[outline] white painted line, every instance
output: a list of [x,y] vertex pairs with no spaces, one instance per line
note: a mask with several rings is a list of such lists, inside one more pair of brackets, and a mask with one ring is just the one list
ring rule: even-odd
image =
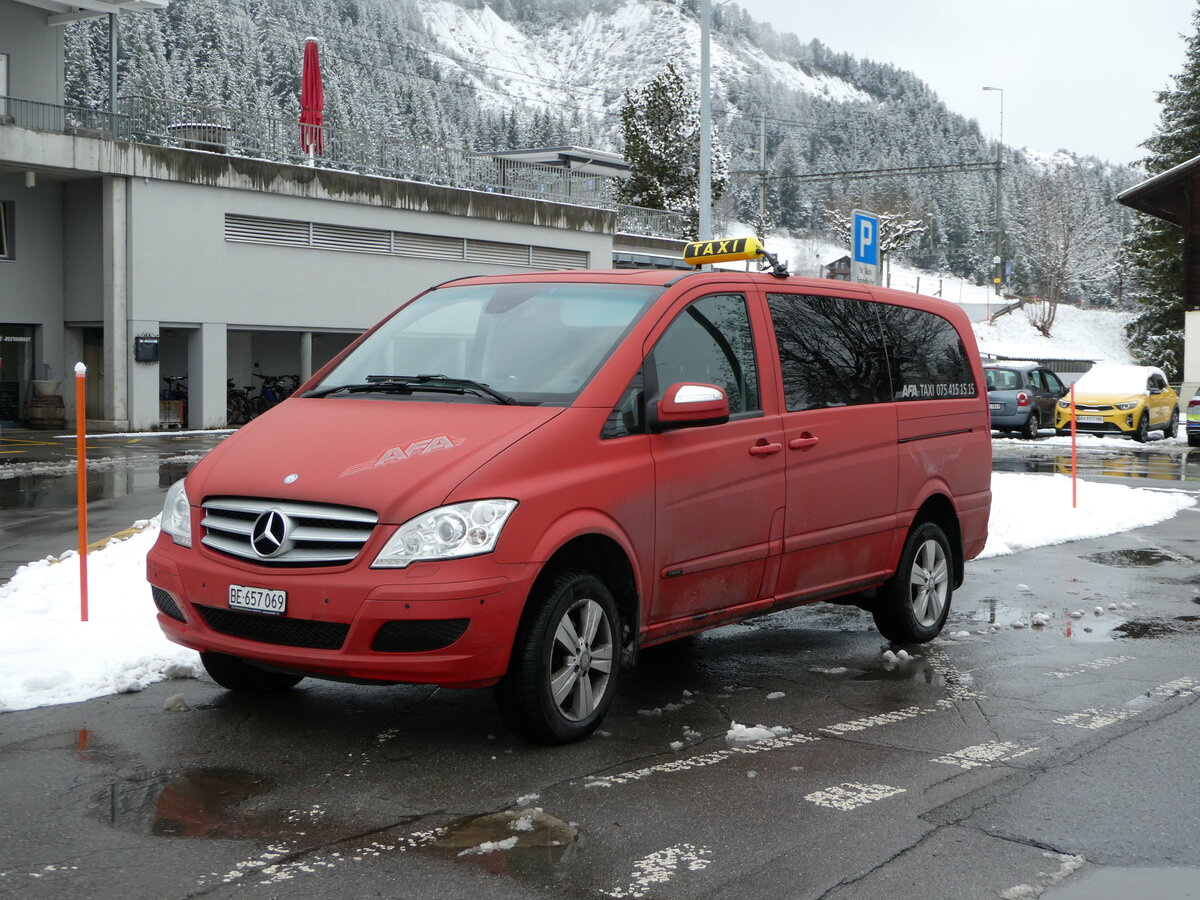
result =
[[705,847],[699,847],[689,844],[680,844],[648,855],[635,863],[627,886],[599,893],[612,898],[641,898],[646,896],[653,887],[668,884],[680,870],[681,866],[685,866],[687,871],[703,871],[711,862],[712,851]]
[[1093,730],[1108,726],[1138,714],[1137,710],[1126,709],[1101,711],[1094,708],[1089,708],[1079,712],[1066,715],[1053,719],[1053,723]]
[[1133,656],[1122,655],[1113,657],[1107,657],[1081,664],[1071,668],[1059,671],[1053,671],[1046,674],[1061,679],[1073,677],[1083,674],[1087,674],[1107,667],[1135,660]]
[[874,802],[905,792],[905,789],[881,784],[866,784],[854,782],[847,782],[805,795],[805,800],[820,806],[841,811],[850,811]]
[[1006,762],[1034,752],[1040,748],[1034,747],[1022,749],[1016,742],[990,742],[976,745],[935,758],[930,761],[955,766],[967,770],[992,765],[999,762]]

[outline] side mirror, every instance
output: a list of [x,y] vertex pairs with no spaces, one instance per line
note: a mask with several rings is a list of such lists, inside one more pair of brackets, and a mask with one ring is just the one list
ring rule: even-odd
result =
[[661,432],[674,429],[721,424],[728,421],[730,413],[728,398],[724,390],[716,385],[691,383],[677,383],[670,386],[662,398],[650,405],[649,427],[652,432]]

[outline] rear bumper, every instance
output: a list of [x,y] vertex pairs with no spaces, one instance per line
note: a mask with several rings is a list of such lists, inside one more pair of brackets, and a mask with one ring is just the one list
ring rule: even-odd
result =
[[[534,565],[497,565],[489,555],[439,564],[418,564],[400,570],[371,570],[364,563],[330,572],[317,569],[271,569],[228,563],[203,550],[181,548],[163,534],[147,556],[147,578],[154,589],[159,625],[170,640],[202,652],[219,652],[312,676],[385,683],[427,683],[460,687],[484,687],[504,676],[520,616],[538,567]],[[287,612],[281,616],[229,609],[228,597],[230,583],[287,592]],[[437,644],[441,634],[451,643],[428,650],[392,650],[379,647],[413,646],[413,640],[392,640],[397,633],[423,635],[417,645]]]

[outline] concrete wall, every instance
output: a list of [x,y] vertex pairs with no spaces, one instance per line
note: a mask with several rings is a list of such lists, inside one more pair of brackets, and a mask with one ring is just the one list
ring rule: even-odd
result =
[[0,314],[6,323],[40,326],[34,341],[34,376],[45,377],[45,365],[51,366],[51,378],[64,377],[63,350],[63,258],[62,183],[40,180],[34,188],[26,188],[22,175],[8,176],[0,175],[0,201],[13,203],[13,243],[15,259],[0,260]]
[[61,105],[64,97],[63,28],[47,25],[48,12],[25,4],[0,0],[0,52],[9,56],[8,96]]

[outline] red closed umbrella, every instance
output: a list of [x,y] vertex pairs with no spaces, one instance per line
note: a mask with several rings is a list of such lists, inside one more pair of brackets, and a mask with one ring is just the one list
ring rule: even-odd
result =
[[311,156],[323,154],[323,90],[317,41],[316,37],[308,37],[305,43],[302,78],[300,126],[300,141],[302,150]]

